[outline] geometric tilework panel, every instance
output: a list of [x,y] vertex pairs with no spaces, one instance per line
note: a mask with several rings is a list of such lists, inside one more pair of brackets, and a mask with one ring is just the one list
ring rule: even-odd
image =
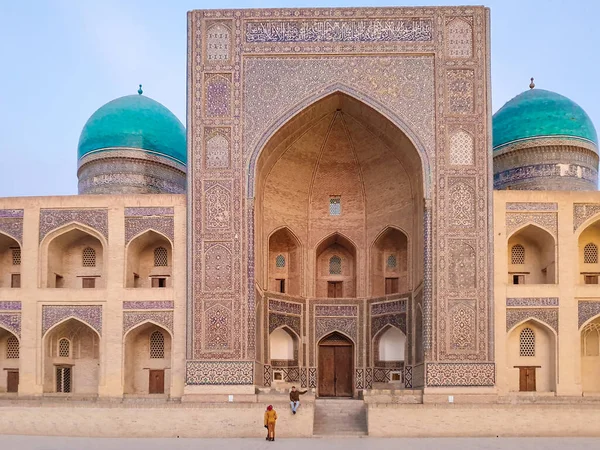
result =
[[173,331],[173,311],[158,311],[136,312],[125,311],[123,314],[123,336],[130,330],[143,322],[150,321],[156,323],[172,333]]
[[388,325],[392,325],[406,334],[406,314],[390,314],[371,318],[371,336],[372,338],[381,330]]
[[137,310],[158,309],[162,310],[174,308],[174,301],[123,301],[123,310]]
[[231,291],[233,288],[233,264],[231,250],[231,243],[227,242],[222,242],[218,243],[212,243],[205,248],[204,261],[204,291]]
[[413,386],[412,366],[406,366],[404,372],[404,384],[406,389],[412,388]]
[[22,244],[23,236],[23,219],[0,218],[0,232],[8,235],[15,239],[19,244]]
[[365,384],[364,379],[364,369],[360,368],[361,369],[355,369],[355,388],[358,389],[364,389]]
[[102,234],[108,240],[108,214],[107,209],[77,210],[43,209],[40,212],[40,219],[39,238],[40,242],[49,232],[71,222],[77,222],[86,225]]
[[272,378],[272,373],[271,366],[269,365],[264,365],[263,374],[263,382],[264,386],[268,387],[271,386]]
[[463,130],[459,130],[450,136],[450,163],[453,165],[473,165],[474,161],[474,148],[473,139],[470,134]]
[[598,315],[600,315],[600,302],[596,301],[580,301],[578,304],[578,326],[581,327],[584,323]]
[[303,367],[301,368],[300,369],[300,384],[302,388],[306,388],[307,386],[307,368]]
[[164,235],[173,242],[174,238],[174,221],[173,217],[127,217],[125,220],[125,244],[128,244],[134,237],[147,230],[153,230]]
[[573,209],[573,231],[575,231],[586,221],[591,217],[595,215],[600,213],[600,204],[574,204]]
[[71,317],[79,319],[97,331],[100,336],[102,333],[102,306],[98,305],[80,305],[76,306],[60,305],[42,305],[42,335],[44,335],[51,327],[67,318]]
[[548,325],[558,333],[558,309],[533,309],[529,308],[527,309],[508,309],[506,312],[506,329],[507,331],[513,328],[514,326],[531,318],[536,319]]
[[506,222],[506,235],[510,236],[513,231],[528,223],[534,224],[544,228],[556,238],[557,232],[557,213],[507,213],[505,218]]
[[428,363],[427,366],[426,380],[427,386],[493,386],[495,383],[495,363]]
[[559,307],[559,297],[540,297],[538,298],[506,298],[506,306],[509,307]]
[[471,25],[464,20],[457,18],[455,18],[447,24],[447,34],[446,55],[450,58],[471,58],[473,51],[473,31]]
[[309,367],[308,370],[308,387],[311,388],[316,388],[317,380],[317,371],[316,367]]
[[186,368],[186,383],[189,385],[249,385],[253,384],[254,366],[254,362],[238,361],[223,361],[219,362],[201,361],[188,361]]
[[21,334],[21,313],[0,313],[0,327],[4,328],[11,332],[19,338]]
[[0,301],[0,311],[19,311],[22,309],[22,305],[20,301]]
[[353,340],[355,344],[358,342],[357,335],[357,318],[331,318],[319,317],[315,319],[316,323],[316,333],[315,337],[317,342],[326,335],[335,331],[339,331],[345,334]]
[[273,332],[276,329],[282,326],[287,326],[295,332],[298,336],[302,336],[301,329],[301,317],[297,316],[284,315],[282,314],[269,313],[269,334]]
[[506,332],[516,325],[529,319],[536,319],[544,323],[558,333],[558,309],[535,309],[529,308],[525,309],[506,309]]

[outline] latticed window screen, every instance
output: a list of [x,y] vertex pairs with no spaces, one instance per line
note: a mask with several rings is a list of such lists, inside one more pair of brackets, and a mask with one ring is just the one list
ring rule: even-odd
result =
[[63,338],[59,340],[58,351],[58,356],[61,357],[69,357],[70,355],[70,343],[68,339],[64,338]]
[[275,260],[276,266],[277,268],[281,268],[285,267],[285,257],[282,255],[278,255]]
[[167,253],[167,249],[163,247],[157,247],[154,251],[154,266],[157,267],[163,267],[168,266]]
[[331,196],[329,202],[329,211],[330,215],[340,215],[341,213],[341,197],[337,196]]
[[329,274],[341,274],[342,272],[341,258],[338,256],[332,256],[329,261]]
[[71,393],[71,367],[56,367],[56,392],[63,393]]
[[22,265],[21,264],[21,249],[19,248],[17,248],[12,250],[12,264],[18,266]]
[[397,262],[396,255],[392,255],[389,255],[387,259],[387,268],[388,268],[392,269],[397,267]]
[[522,245],[518,244],[515,245],[511,247],[511,264],[525,264],[525,249]]
[[530,328],[524,328],[520,334],[520,356],[531,357],[535,356],[535,335],[534,331]]
[[12,336],[10,336],[7,340],[6,354],[6,358],[9,359],[18,359],[19,357],[19,343],[16,337]]
[[164,358],[164,335],[159,331],[154,331],[150,336],[150,359],[160,359]]
[[597,264],[598,262],[598,246],[593,243],[589,243],[585,245],[584,250],[584,263],[589,264]]
[[82,261],[83,267],[95,267],[96,265],[96,253],[94,249],[90,247],[88,247],[83,250],[82,255]]

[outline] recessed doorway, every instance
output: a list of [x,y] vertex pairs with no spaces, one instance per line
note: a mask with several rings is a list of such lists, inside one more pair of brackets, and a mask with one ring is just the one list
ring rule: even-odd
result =
[[353,357],[354,353],[353,348],[353,343],[347,338],[339,333],[333,333],[323,339],[319,344],[318,388],[318,393],[319,397],[353,397],[353,374],[354,370]]

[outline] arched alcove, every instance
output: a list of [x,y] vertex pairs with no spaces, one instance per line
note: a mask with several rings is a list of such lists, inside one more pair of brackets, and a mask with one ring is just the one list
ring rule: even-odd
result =
[[579,282],[582,284],[593,284],[597,285],[599,283],[600,269],[600,264],[598,252],[600,245],[600,219],[588,225],[580,234],[578,241],[579,252],[578,258],[580,277]]
[[152,230],[148,230],[134,238],[127,246],[126,283],[126,288],[148,288],[155,287],[157,288],[172,287],[172,271],[173,249],[170,241],[165,236]]
[[597,317],[586,324],[581,330],[581,379],[582,391],[585,393],[596,393],[600,392],[600,317]]
[[18,338],[11,332],[0,326],[0,392],[14,393],[18,392],[20,359],[20,343]]
[[169,395],[171,382],[172,340],[170,333],[162,327],[151,322],[145,322],[130,330],[126,335],[124,341],[124,393],[135,395],[164,394]]
[[406,336],[401,330],[393,326],[389,326],[381,331],[376,337],[375,341],[377,352],[377,357],[375,362],[375,366],[381,366],[390,365],[401,366],[404,362],[405,358]]
[[104,265],[104,244],[94,232],[75,225],[71,225],[63,229],[55,231],[42,242],[42,261],[45,262],[46,270],[42,277],[42,286],[53,288],[105,288]]
[[18,242],[13,238],[0,232],[0,288],[19,288],[21,285],[21,248]]
[[508,254],[508,284],[556,284],[556,243],[554,237],[547,231],[535,225],[530,224],[519,230],[509,237],[507,250]]
[[356,297],[356,247],[347,238],[339,234],[335,233],[322,241],[316,248],[316,284],[315,289],[316,297],[327,298]]
[[407,292],[409,288],[408,263],[408,239],[406,235],[398,229],[392,228],[387,228],[378,236],[371,249],[371,296],[379,296]]
[[507,335],[507,366],[509,373],[509,391],[515,391],[556,392],[556,335],[547,325],[535,320],[531,319],[516,325]]
[[270,235],[268,249],[268,286],[270,291],[278,292],[296,296],[301,295],[302,283],[302,249],[297,239],[289,229],[286,227],[278,230]]
[[49,330],[43,338],[44,352],[43,377],[43,389],[46,393],[97,394],[100,368],[100,337],[96,331],[87,324],[75,318],[70,318],[58,324]]

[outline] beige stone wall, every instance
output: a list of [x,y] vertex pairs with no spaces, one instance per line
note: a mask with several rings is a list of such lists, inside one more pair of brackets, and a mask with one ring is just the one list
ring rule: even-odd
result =
[[[124,350],[124,327],[133,328],[149,320],[169,330],[167,358],[160,363],[166,370],[166,391],[173,397],[182,397],[184,381],[185,347],[185,304],[186,212],[184,195],[160,195],[84,196],[8,198],[0,199],[0,210],[23,210],[22,219],[0,219],[0,320],[0,327],[9,328],[15,323],[20,324],[20,359],[13,361],[5,359],[4,349],[0,343],[0,366],[18,367],[20,373],[19,396],[26,397],[55,392],[55,364],[73,364],[73,393],[109,397],[121,397],[125,389],[125,368],[130,362]],[[127,242],[149,229],[157,231],[138,249],[139,259],[129,265],[126,259]],[[4,232],[13,237],[21,231],[21,265],[14,267],[8,250],[17,240],[5,238]],[[153,267],[154,244],[168,246],[168,267]],[[63,335],[70,336],[73,356],[61,359],[55,354],[57,342]],[[127,276],[133,263],[144,278],[139,288],[128,287]],[[89,246],[96,250],[96,267],[82,267],[82,250]],[[170,275],[166,288],[151,288],[148,275]],[[95,289],[81,289],[81,279],[83,275],[98,276]],[[21,288],[10,289],[10,272],[21,271]],[[63,275],[64,287],[55,289],[55,271]],[[0,392],[6,385],[6,371],[0,372]],[[144,361],[134,358],[135,364],[152,367]]]
[[600,427],[591,425],[600,420],[600,407],[593,405],[446,405],[369,405],[368,414],[369,435],[375,437],[513,437],[537,437],[541,436],[580,437],[600,437]]
[[[266,431],[263,426],[264,405],[258,404],[232,405],[209,405],[145,407],[140,405],[133,407],[102,407],[87,405],[71,405],[49,404],[50,407],[0,406],[0,413],[4,418],[0,423],[0,434],[54,436],[126,437],[178,437],[182,438],[201,437],[206,438],[229,437],[248,437],[257,438],[266,436]],[[292,415],[287,404],[274,405],[278,413],[276,428],[276,438],[303,437],[311,437],[313,428],[313,405],[305,401],[296,415]]]
[[[584,284],[583,272],[595,272],[597,265],[583,263],[583,247],[590,242],[600,244],[598,229],[600,222],[600,192],[522,191],[494,191],[494,251],[495,355],[497,366],[497,391],[501,396],[519,389],[519,370],[513,367],[520,365],[542,366],[536,370],[537,392],[550,391],[562,396],[575,396],[588,395],[598,391],[600,387],[592,380],[600,378],[597,356],[584,356],[582,329],[600,313],[600,285]],[[519,357],[519,333],[527,325],[536,333],[536,357]],[[510,246],[518,241],[526,246],[526,267],[519,269],[510,264]],[[532,273],[525,284],[514,285],[508,272],[517,269]],[[556,283],[551,284],[552,272],[548,269],[545,281],[541,269],[554,266]]]

